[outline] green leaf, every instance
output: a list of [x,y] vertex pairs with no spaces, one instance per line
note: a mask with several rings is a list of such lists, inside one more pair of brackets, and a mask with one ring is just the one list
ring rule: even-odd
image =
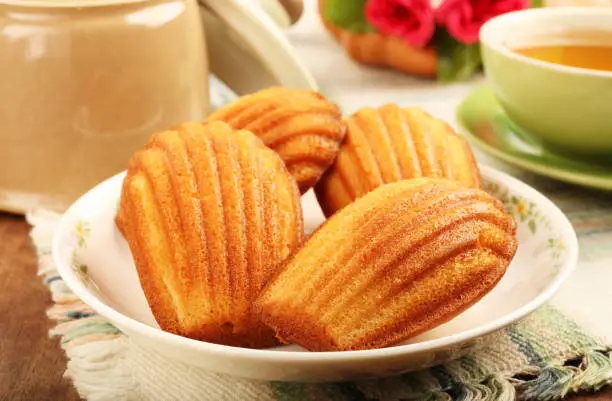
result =
[[532,234],[534,234],[536,231],[536,222],[534,220],[530,220],[528,224],[528,226]]
[[326,0],[323,13],[327,21],[341,28],[357,33],[364,33],[373,32],[377,30],[367,21],[365,14],[365,6],[368,0]]
[[466,80],[475,74],[480,68],[482,64],[479,43],[468,45],[462,44],[450,36],[446,30],[442,28],[437,28],[433,41],[438,58],[437,69],[438,82],[448,82]]
[[530,0],[530,8],[540,8],[544,6],[544,1],[542,0]]

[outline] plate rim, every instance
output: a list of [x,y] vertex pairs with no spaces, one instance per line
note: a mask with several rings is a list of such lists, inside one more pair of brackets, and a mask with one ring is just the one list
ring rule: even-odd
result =
[[556,179],[560,181],[585,187],[599,189],[608,191],[612,191],[612,179],[607,179],[604,177],[596,177],[588,173],[576,172],[567,169],[552,167],[544,163],[535,162],[506,152],[488,143],[470,129],[463,116],[462,110],[478,92],[486,90],[494,93],[490,85],[485,84],[477,87],[470,91],[461,101],[456,109],[455,118],[459,133],[463,135],[482,150],[510,164],[538,174],[546,177]]
[[69,265],[63,262],[60,250],[61,241],[70,231],[69,223],[74,221],[73,215],[78,215],[77,211],[86,200],[102,189],[110,181],[124,175],[125,170],[103,181],[84,194],[71,205],[61,217],[53,236],[52,257],[58,272],[66,284],[82,302],[86,303],[99,314],[114,324],[128,336],[132,333],[137,333],[139,337],[145,337],[147,341],[161,342],[169,346],[217,355],[223,357],[234,356],[253,361],[265,359],[270,362],[302,362],[307,363],[332,362],[368,359],[380,359],[434,351],[451,347],[495,332],[527,316],[550,300],[576,267],[578,261],[579,249],[578,240],[574,229],[567,217],[550,199],[529,185],[492,167],[480,165],[482,176],[489,177],[494,181],[504,181],[531,199],[547,205],[552,216],[561,229],[568,251],[567,256],[561,266],[559,274],[550,282],[548,286],[527,304],[485,324],[452,335],[416,343],[369,350],[312,352],[308,351],[283,351],[267,349],[253,349],[229,346],[196,340],[167,332],[136,320],[117,311],[92,294],[78,278]]

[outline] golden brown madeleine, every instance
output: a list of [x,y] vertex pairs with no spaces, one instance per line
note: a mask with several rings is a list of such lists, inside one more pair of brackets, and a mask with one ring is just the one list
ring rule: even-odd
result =
[[337,154],[340,145],[345,135],[345,124],[342,119],[341,111],[337,105],[329,102],[319,92],[278,87],[273,87],[242,97],[212,114],[206,121],[224,121],[236,129],[246,129],[260,137],[266,145],[276,151],[284,161],[289,171],[297,181],[300,191],[304,193],[318,182],[322,174],[332,163]]
[[335,214],[290,257],[269,282],[256,302],[256,309],[263,321],[274,329],[279,337],[314,351],[355,350],[377,348],[396,344],[448,321],[472,305],[491,290],[503,276],[517,249],[516,223],[504,210],[501,203],[482,190],[464,187],[444,179],[417,178],[384,185],[362,197]]
[[402,109],[395,104],[387,104],[378,109],[363,108],[347,119],[348,130],[345,140],[333,165],[328,169],[315,188],[316,194],[324,213],[329,216],[354,200],[385,183],[389,183],[404,179],[424,177],[437,178],[443,177],[459,182],[468,187],[481,188],[482,184],[479,169],[469,144],[447,124],[431,116],[419,108],[414,107]]
[[130,246],[144,292],[157,322],[163,330],[191,338],[229,345],[248,347],[267,347],[276,343],[273,333],[257,319],[252,310],[254,299],[276,268],[303,239],[303,220],[299,193],[295,182],[276,153],[264,146],[259,139],[248,131],[234,131],[224,122],[208,124],[190,123],[153,136],[145,149],[132,156],[123,186],[118,223]]

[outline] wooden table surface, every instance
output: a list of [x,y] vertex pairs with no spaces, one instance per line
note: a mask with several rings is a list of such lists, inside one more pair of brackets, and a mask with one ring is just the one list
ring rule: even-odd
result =
[[[44,312],[51,304],[49,293],[40,278],[36,276],[36,256],[28,235],[29,227],[22,217],[9,215],[0,213],[0,401],[31,401],[44,400],[71,401],[80,399],[68,380],[62,378],[66,362],[63,352],[59,346],[57,338],[51,339],[47,335],[51,325]],[[571,396],[570,401],[612,401],[612,388],[594,395]]]

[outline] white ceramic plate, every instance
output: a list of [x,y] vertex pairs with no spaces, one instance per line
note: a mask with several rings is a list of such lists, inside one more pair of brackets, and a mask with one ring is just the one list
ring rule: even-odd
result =
[[[165,356],[214,371],[255,379],[272,380],[319,381],[357,379],[395,374],[426,367],[457,357],[486,342],[488,335],[525,316],[547,301],[556,291],[577,262],[578,248],[575,232],[564,214],[548,199],[524,183],[490,168],[482,167],[487,190],[506,204],[508,211],[517,218],[519,246],[518,251],[505,276],[495,289],[474,306],[448,323],[397,346],[376,350],[341,352],[309,352],[292,345],[263,350],[237,348],[196,341],[161,331],[154,320],[141,289],[128,245],[116,228],[113,220],[118,202],[123,174],[115,176],[94,188],[77,201],[62,217],[54,239],[53,254],[58,270],[65,281],[80,298],[113,323],[139,344]],[[323,216],[311,192],[302,198],[307,228],[312,229],[323,221]]]

